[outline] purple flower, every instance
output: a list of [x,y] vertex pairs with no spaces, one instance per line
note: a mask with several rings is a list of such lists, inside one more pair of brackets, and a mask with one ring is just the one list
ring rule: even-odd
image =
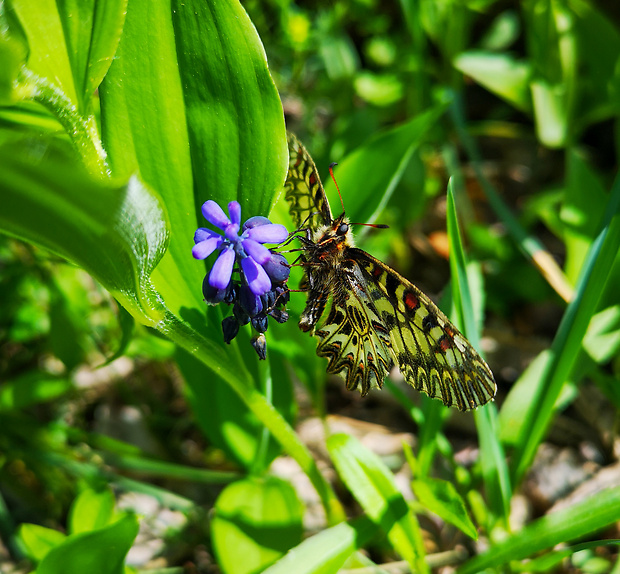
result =
[[289,316],[284,307],[289,299],[289,291],[286,285],[290,272],[290,266],[283,255],[273,252],[263,245],[267,243],[281,243],[289,236],[284,226],[273,224],[264,216],[251,217],[241,226],[241,208],[237,201],[230,202],[228,206],[229,218],[216,202],[209,200],[202,205],[202,212],[208,222],[220,230],[216,231],[200,227],[195,233],[192,254],[197,259],[204,259],[217,251],[218,256],[203,282],[202,289],[206,303],[213,305],[223,302],[233,306],[233,313],[222,321],[223,338],[229,344],[237,335],[241,326],[250,323],[256,335],[252,338],[252,344],[260,359],[265,359],[266,341],[264,334],[268,327],[269,316],[280,323],[286,322]]
[[221,233],[205,228],[199,228],[194,235],[195,244],[192,253],[195,259],[205,259],[218,250],[219,254],[208,276],[208,285],[217,290],[225,290],[230,284],[235,263],[239,264],[244,281],[255,296],[259,297],[272,289],[272,282],[269,271],[273,267],[272,252],[262,244],[267,243],[280,243],[289,236],[285,226],[271,223],[267,218],[260,216],[253,217],[246,221],[240,235],[241,223],[241,208],[239,202],[233,201],[228,204],[229,217],[227,217],[219,205],[214,200],[207,200],[202,207],[202,213],[207,221],[221,230]]

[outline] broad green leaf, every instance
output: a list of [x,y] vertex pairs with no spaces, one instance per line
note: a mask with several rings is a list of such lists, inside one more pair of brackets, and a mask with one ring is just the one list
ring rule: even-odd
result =
[[91,102],[96,90],[110,66],[119,42],[127,8],[128,0],[107,0],[103,2],[92,0],[61,0],[57,4],[62,25],[73,76],[81,111],[86,114],[91,113]]
[[22,139],[0,146],[0,170],[3,174],[0,184],[0,191],[3,197],[3,208],[0,214],[0,228],[6,233],[37,244],[81,266],[104,284],[119,301],[144,323],[154,325],[163,319],[164,313],[160,302],[153,292],[149,276],[165,250],[168,235],[165,215],[159,203],[135,177],[126,185],[96,179],[88,175],[67,147],[58,143]]
[[197,200],[197,205],[210,198],[223,202],[238,199],[245,217],[268,214],[278,193],[282,190],[288,166],[288,159],[283,112],[278,93],[268,70],[264,49],[254,27],[241,4],[236,0],[205,2],[201,0],[174,0],[172,10],[181,79],[183,84]]
[[[170,6],[138,0],[129,4],[122,38],[113,63],[100,88],[103,142],[113,174],[127,178],[136,172],[158,193],[166,207],[169,219],[171,234],[169,247],[153,277],[157,289],[172,312],[180,317],[182,309],[204,310],[201,291],[204,264],[192,259],[193,234],[198,225],[187,122],[176,53],[174,33],[170,16]],[[152,30],[157,30],[157,41],[152,41]],[[193,322],[197,325],[201,318],[197,316]],[[156,61],[156,73],[151,68]],[[215,339],[215,328],[211,335]]]
[[458,493],[454,485],[447,481],[438,479],[427,478],[422,480],[414,480],[412,483],[412,489],[418,500],[423,506],[447,522],[454,525],[467,535],[477,541],[478,535],[476,529],[467,512],[464,501]]
[[322,57],[326,73],[330,80],[337,81],[347,78],[352,78],[355,73],[360,67],[359,56],[357,50],[350,37],[343,31],[338,32],[326,29],[324,33],[318,36],[319,48],[319,53]]
[[470,77],[493,93],[502,98],[519,110],[526,112],[531,110],[532,104],[529,89],[529,80],[531,72],[530,66],[525,62],[516,60],[508,55],[482,51],[470,51],[458,55],[453,64],[458,70]]
[[[233,199],[241,201],[243,218],[258,214],[267,215],[275,193],[281,190],[286,172],[286,145],[281,104],[267,68],[264,52],[257,35],[239,3],[233,0],[222,3],[184,2],[171,10],[165,5],[138,0],[129,4],[123,37],[113,64],[101,87],[103,136],[110,164],[115,173],[128,175],[137,171],[161,196],[167,208],[171,231],[170,247],[152,279],[171,311],[180,315],[182,308],[196,328],[202,320],[191,311],[204,309],[201,291],[204,264],[191,258],[194,229],[205,224],[198,208],[209,198],[224,206]],[[210,337],[222,341],[218,313],[210,313],[208,318]],[[153,29],[158,30],[158,42],[151,42]],[[157,73],[152,72],[153,62],[157,62]]]
[[620,487],[613,487],[598,493],[569,508],[557,511],[541,518],[524,527],[523,529],[491,547],[488,551],[471,559],[457,570],[458,574],[472,574],[481,572],[488,568],[494,568],[508,563],[513,560],[522,560],[548,548],[587,536],[602,530],[620,519]]
[[[358,148],[339,163],[336,172],[337,181],[345,199],[345,210],[354,222],[373,223],[384,208],[401,178],[402,174],[414,151],[438,120],[445,108],[441,105],[426,111],[407,123],[379,134],[366,144]],[[331,207],[335,214],[340,214],[340,200],[332,181],[326,179],[325,184]]]
[[63,395],[74,389],[73,383],[66,378],[54,376],[50,374],[37,371],[31,371],[13,380],[4,382],[0,388],[0,412],[4,411],[21,409],[36,404],[47,402]]
[[113,492],[108,488],[98,491],[89,488],[82,491],[74,501],[70,510],[69,519],[69,532],[73,535],[103,528],[109,524],[113,516],[115,504],[115,500]]
[[25,32],[30,50],[27,63],[28,69],[54,86],[74,105],[78,104],[76,89],[73,78],[71,65],[57,4],[54,0],[38,0],[35,11],[30,1],[26,0],[11,0],[11,4]]
[[480,42],[480,46],[486,51],[498,51],[506,49],[518,39],[522,31],[520,18],[516,10],[508,8],[497,16],[490,25]]
[[83,574],[87,572],[91,574],[123,574],[125,556],[131,547],[138,532],[138,519],[133,515],[127,515],[111,525],[99,530],[69,536],[65,541],[48,552],[37,568],[37,574]]
[[281,557],[301,541],[303,508],[292,486],[287,482],[275,477],[251,478],[236,482],[226,487],[216,501],[211,527],[214,549],[218,558],[218,563],[226,574],[258,574]]
[[423,572],[428,570],[423,558],[424,552],[417,521],[397,487],[392,474],[374,453],[366,449],[353,437],[343,434],[337,434],[329,437],[327,441],[328,450],[340,477],[369,517],[384,529],[393,547],[410,563],[412,569],[420,568]]
[[273,565],[265,570],[263,574],[332,574],[338,571],[347,559],[357,550],[363,547],[377,536],[378,527],[375,523],[367,518],[363,517],[349,522],[344,522],[326,529],[305,540],[290,551]]
[[50,550],[63,543],[67,536],[61,532],[35,524],[21,524],[18,536],[24,544],[30,557],[36,561],[40,561],[47,555]]
[[18,87],[19,73],[27,58],[28,48],[24,32],[16,18],[14,12],[7,7],[6,3],[1,3],[0,8],[0,105],[8,105],[21,99]]

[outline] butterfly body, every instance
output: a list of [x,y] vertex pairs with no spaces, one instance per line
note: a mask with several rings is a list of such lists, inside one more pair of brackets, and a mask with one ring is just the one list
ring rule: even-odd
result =
[[302,248],[301,263],[306,273],[302,287],[308,294],[306,306],[300,317],[299,328],[318,337],[317,354],[328,359],[327,372],[343,375],[349,390],[358,389],[363,397],[372,388],[380,388],[392,368],[397,365],[406,381],[415,388],[462,410],[468,410],[486,403],[494,397],[496,387],[492,373],[484,361],[433,302],[416,287],[388,266],[355,246],[349,222],[344,213],[334,220],[314,163],[306,150],[294,136],[289,134],[290,162],[285,194],[297,226],[305,226],[306,234],[300,237]]

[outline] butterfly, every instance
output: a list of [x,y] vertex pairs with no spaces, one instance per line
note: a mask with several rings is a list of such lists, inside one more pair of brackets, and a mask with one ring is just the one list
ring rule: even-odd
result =
[[348,390],[358,389],[363,397],[373,388],[380,388],[392,368],[397,365],[407,383],[431,397],[441,399],[444,404],[465,411],[483,405],[495,397],[496,387],[493,375],[487,364],[459,331],[425,294],[387,265],[355,246],[350,223],[344,212],[334,219],[316,167],[308,152],[295,136],[288,133],[289,169],[285,187],[285,195],[293,221],[306,234],[297,236],[301,243],[300,262],[306,273],[300,290],[307,291],[307,302],[299,321],[299,328],[318,337],[317,354],[328,359],[327,372],[344,376]]

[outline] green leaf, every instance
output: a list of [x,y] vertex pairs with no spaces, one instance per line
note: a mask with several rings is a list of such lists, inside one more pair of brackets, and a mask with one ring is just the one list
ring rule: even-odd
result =
[[109,524],[114,514],[115,500],[112,490],[106,489],[99,491],[89,488],[82,491],[74,501],[70,510],[69,519],[69,531],[72,535],[97,530],[103,528]]
[[90,113],[92,100],[96,90],[111,65],[122,31],[126,13],[128,0],[108,0],[104,2],[93,0],[62,0],[57,3],[59,14],[63,28],[68,53],[81,110],[85,114]]
[[63,395],[70,391],[74,388],[73,383],[68,379],[37,371],[31,371],[13,380],[4,382],[0,388],[0,412],[4,411],[21,409],[36,404],[47,402]]
[[24,32],[12,11],[7,7],[6,3],[1,3],[0,8],[0,105],[7,105],[19,100],[21,97],[18,89],[19,73],[25,63],[28,52],[27,42]]
[[[482,470],[488,497],[495,515],[501,517],[506,524],[510,511],[511,487],[505,455],[497,436],[497,411],[494,403],[489,403],[474,413],[480,444]],[[450,262],[452,276],[456,279],[453,283],[453,297],[455,306],[458,311],[457,316],[461,317],[463,332],[474,348],[479,348],[480,334],[480,326],[476,321],[467,272],[467,264],[461,238],[453,189],[453,179],[448,183],[447,212],[447,223],[451,257]]]
[[566,156],[566,190],[559,216],[563,226],[562,231],[566,247],[566,254],[565,271],[568,278],[575,283],[589,248],[598,230],[608,198],[607,194],[599,178],[579,151],[574,148],[568,148]]
[[79,365],[85,359],[85,330],[80,318],[77,314],[75,308],[71,305],[71,301],[63,289],[62,285],[52,279],[48,283],[50,294],[49,314],[50,318],[50,341],[52,350],[57,358],[61,360],[69,372]]
[[21,524],[18,535],[26,548],[29,556],[36,561],[41,561],[48,553],[51,550],[65,541],[66,535],[59,531],[33,524]]
[[328,450],[340,477],[369,517],[384,529],[392,545],[411,566],[414,570],[419,568],[425,573],[428,569],[423,559],[424,551],[417,522],[402,495],[396,486],[393,475],[374,453],[366,449],[353,437],[343,434],[337,434],[329,437],[327,441]]
[[522,560],[553,546],[587,536],[603,529],[620,519],[620,486],[604,490],[571,507],[557,511],[533,522],[518,532],[496,544],[486,552],[471,559],[458,569],[458,574],[472,574],[503,565],[513,560]]
[[[227,384],[205,384],[205,376],[204,365],[191,355],[183,351],[179,351],[176,356],[180,368],[187,384],[186,392],[198,425],[213,444],[224,451],[234,460],[248,470],[252,468],[262,441],[262,433],[264,426],[248,409],[246,405]],[[272,401],[275,407],[290,421],[292,395],[290,383],[286,384],[274,385]],[[282,450],[272,437],[264,454],[263,464],[265,468]],[[239,363],[256,361],[253,354],[245,357],[240,353],[235,360]],[[239,336],[248,349],[250,344],[242,332]],[[271,361],[271,352],[267,358]]]
[[[338,184],[345,198],[345,209],[353,221],[373,223],[381,213],[395,189],[414,151],[423,141],[431,127],[435,125],[446,107],[440,105],[426,111],[407,123],[379,134],[371,139],[368,143],[358,148],[339,163],[336,173]],[[326,179],[325,186],[332,209],[339,214],[340,200],[332,181]]]
[[211,529],[214,549],[218,557],[218,563],[226,574],[252,574],[261,572],[281,557],[290,549],[301,541],[303,508],[292,486],[286,481],[273,477],[250,478],[228,485],[216,500],[215,513],[211,523]]
[[[267,215],[275,193],[282,189],[287,167],[286,142],[281,104],[268,70],[262,45],[243,8],[234,0],[213,4],[195,1],[185,2],[173,7],[171,20],[170,6],[139,0],[129,4],[124,33],[115,59],[101,87],[103,138],[113,172],[127,176],[137,171],[159,193],[167,207],[171,230],[170,248],[154,275],[153,280],[171,312],[181,316],[181,310],[204,309],[200,287],[205,270],[203,263],[192,260],[191,253],[195,228],[205,224],[198,208],[209,198],[224,206],[233,199],[241,201],[243,218],[258,214]],[[222,341],[217,312],[209,317],[211,338]],[[158,42],[152,42],[152,30],[158,30]],[[192,322],[197,327],[201,319],[197,315]],[[152,63],[157,61],[157,73],[152,72]]]
[[508,392],[499,414],[500,438],[503,444],[509,446],[524,441],[530,427],[530,419],[527,414],[532,407],[531,398],[541,391],[538,388],[543,381],[542,375],[551,359],[550,351],[548,349],[543,351],[532,360]]
[[[568,547],[560,550],[552,551],[540,557],[529,560],[523,564],[514,564],[510,566],[514,571],[526,572],[551,572],[565,559],[587,550],[609,545],[620,546],[620,540],[616,539],[605,539],[603,540],[597,540]],[[583,571],[594,574],[593,570],[584,569],[585,564],[577,563],[573,563]],[[601,570],[601,574],[609,572],[609,563],[601,558],[606,566]]]
[[583,347],[594,360],[599,364],[603,364],[611,360],[618,355],[620,348],[620,305],[616,305],[603,310],[592,317],[583,341]]
[[539,79],[531,82],[532,101],[535,114],[537,136],[544,145],[553,148],[563,147],[567,141],[569,126],[569,118],[566,99],[566,90],[564,84],[551,84],[542,79]]
[[118,521],[103,529],[70,536],[61,544],[49,551],[37,568],[37,574],[83,574],[87,572],[91,574],[123,574],[125,557],[131,546],[138,532],[138,519],[133,515],[127,515]]
[[32,4],[27,0],[12,0],[11,5],[21,24],[27,38],[30,50],[27,63],[28,69],[38,77],[46,79],[49,83],[54,85],[74,105],[78,105],[78,100],[61,20],[55,0],[38,0],[36,10],[32,10]]
[[530,407],[524,421],[528,432],[523,434],[512,459],[514,482],[521,480],[530,464],[540,443],[543,439],[554,415],[556,403],[579,355],[584,335],[595,311],[620,247],[620,178],[617,178],[609,196],[602,228],[589,250],[580,274],[574,297],[567,307],[551,347],[551,355],[545,366],[536,394],[530,398]]
[[378,527],[374,522],[363,517],[349,522],[344,522],[323,531],[307,539],[291,550],[282,558],[272,566],[265,570],[263,574],[332,574],[340,569],[346,560],[357,550],[363,547],[377,536]]
[[529,80],[531,72],[529,64],[519,61],[508,55],[482,51],[470,51],[459,54],[453,62],[454,67],[472,78],[477,82],[521,111],[527,112],[531,110],[532,104],[529,89]]
[[427,478],[422,480],[413,480],[412,485],[413,491],[420,503],[426,508],[447,522],[454,525],[467,535],[475,540],[479,539],[476,529],[467,512],[464,501],[458,493],[454,485],[447,481],[438,479]]
[[168,235],[165,215],[159,203],[136,178],[124,185],[96,179],[88,175],[67,147],[58,143],[20,139],[0,146],[0,170],[3,174],[0,183],[0,191],[3,197],[3,208],[0,213],[0,228],[11,235],[37,244],[81,266],[105,285],[120,302],[145,324],[155,325],[164,317],[161,303],[153,292],[149,276],[165,250]]
[[174,0],[172,10],[181,79],[183,84],[196,192],[199,203],[209,198],[223,202],[238,199],[246,217],[268,214],[278,193],[282,190],[288,166],[288,159],[283,112],[276,88],[269,73],[264,49],[253,25],[239,1],[204,2],[200,0]]

